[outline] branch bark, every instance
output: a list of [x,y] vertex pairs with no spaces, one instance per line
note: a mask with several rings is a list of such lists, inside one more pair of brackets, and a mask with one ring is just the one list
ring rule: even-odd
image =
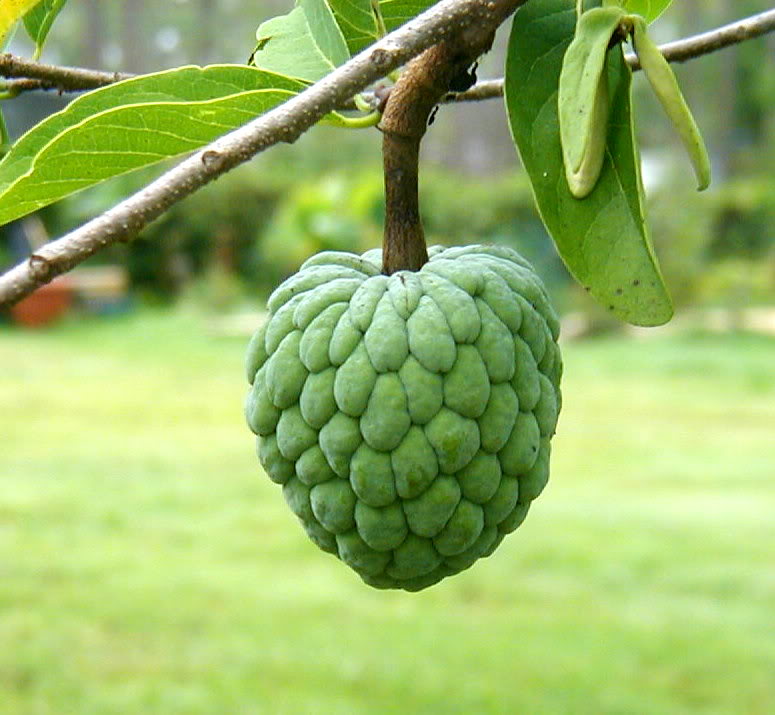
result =
[[0,55],[0,76],[8,78],[17,78],[37,81],[39,86],[31,84],[25,89],[56,89],[63,92],[94,89],[134,76],[126,73],[113,73],[81,68],[41,64],[7,53]]
[[[669,43],[660,46],[660,50],[669,62],[684,62],[775,31],[775,9],[765,11],[707,32]],[[479,101],[503,96],[503,78],[481,81],[464,93],[451,94],[444,99],[448,102],[462,102]],[[641,70],[637,56],[628,53],[626,60],[633,71]]]

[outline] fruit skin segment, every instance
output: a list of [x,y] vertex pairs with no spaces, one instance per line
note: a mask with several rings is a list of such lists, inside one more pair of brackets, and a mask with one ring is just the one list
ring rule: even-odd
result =
[[287,502],[313,542],[354,569],[367,584],[379,588],[419,591],[491,554],[506,535],[518,527],[548,480],[550,445],[561,404],[562,362],[558,345],[559,323],[539,276],[519,254],[505,247],[473,245],[455,248],[431,247],[429,261],[417,272],[400,271],[388,277],[381,274],[381,251],[375,250],[362,255],[326,251],[311,258],[269,296],[269,319],[252,338],[248,349],[246,419],[258,439],[258,458],[270,479],[281,485]]

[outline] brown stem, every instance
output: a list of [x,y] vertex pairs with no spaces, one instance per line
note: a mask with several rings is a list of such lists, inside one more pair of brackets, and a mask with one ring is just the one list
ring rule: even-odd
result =
[[426,51],[410,63],[389,96],[380,125],[383,135],[383,153],[386,211],[383,241],[383,272],[388,275],[400,270],[418,271],[428,259],[418,201],[418,172],[420,144],[426,130],[429,117],[435,105],[448,89],[449,83],[445,76],[449,71],[449,43],[443,42]]
[[428,259],[419,207],[418,190],[418,170],[420,143],[426,131],[431,113],[461,77],[465,79],[468,69],[477,58],[491,47],[495,30],[520,2],[512,2],[502,13],[494,12],[481,23],[463,30],[427,50],[408,64],[386,101],[379,127],[383,133],[383,154],[386,208],[383,242],[383,273],[389,275],[401,270],[418,271]]
[[40,80],[42,89],[54,87],[63,91],[79,91],[101,87],[133,76],[125,73],[115,73],[79,68],[48,65],[32,61],[10,54],[0,54],[0,76],[8,78],[19,78]]
[[404,137],[397,135],[384,135],[383,144],[386,213],[383,240],[383,272],[388,275],[400,270],[418,271],[427,261],[428,257],[421,217],[419,212],[418,189],[418,165],[420,140],[413,137]]

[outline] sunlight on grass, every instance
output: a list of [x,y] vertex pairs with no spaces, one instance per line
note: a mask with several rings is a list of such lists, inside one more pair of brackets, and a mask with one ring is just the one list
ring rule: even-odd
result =
[[577,713],[771,713],[775,707],[775,478],[775,340],[747,336],[689,335],[642,340],[616,338],[565,346],[564,408],[555,445],[552,480],[521,528],[489,559],[419,595],[369,590],[351,571],[310,544],[283,502],[280,490],[261,474],[242,414],[244,340],[215,338],[195,315],[142,313],[115,321],[72,324],[42,334],[3,329],[0,340],[0,627],[0,711],[4,713]]

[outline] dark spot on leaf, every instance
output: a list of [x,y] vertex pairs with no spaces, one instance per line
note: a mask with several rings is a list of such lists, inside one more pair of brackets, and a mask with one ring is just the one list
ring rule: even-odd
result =
[[640,285],[640,281],[639,279],[635,279],[634,281],[633,279],[633,286],[637,286],[636,287]]
[[617,288],[615,292],[616,292],[617,295],[622,295],[623,293],[623,289],[621,288]]

